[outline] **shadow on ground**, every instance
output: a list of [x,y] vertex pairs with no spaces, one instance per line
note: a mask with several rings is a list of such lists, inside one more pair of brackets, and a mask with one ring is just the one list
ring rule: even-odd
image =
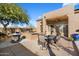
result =
[[79,53],[76,46],[74,42],[72,42],[73,44],[74,51],[70,50],[70,49],[65,47],[61,45],[58,47],[60,47],[73,56],[79,56]]
[[47,46],[48,51],[50,56],[55,56],[55,55],[50,47],[51,46]]

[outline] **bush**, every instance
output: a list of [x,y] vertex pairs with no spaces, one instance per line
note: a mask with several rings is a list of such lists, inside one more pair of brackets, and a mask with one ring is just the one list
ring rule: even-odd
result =
[[24,39],[27,37],[23,36],[20,38]]
[[68,40],[70,41],[72,41],[75,40],[71,37],[70,36]]

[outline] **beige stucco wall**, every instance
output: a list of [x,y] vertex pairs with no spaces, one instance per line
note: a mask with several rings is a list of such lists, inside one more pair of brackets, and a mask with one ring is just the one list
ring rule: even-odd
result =
[[64,15],[71,15],[74,11],[74,4],[70,4],[62,8],[58,9],[54,11],[49,12],[43,15],[47,17],[44,19],[52,19],[63,16]]
[[40,24],[41,26],[41,21],[37,21],[36,27],[36,31],[37,33],[41,33],[41,31],[40,28],[41,30]]
[[79,13],[77,14],[73,14],[75,15],[71,18],[73,19],[68,21],[70,21],[69,26],[70,26],[69,31],[70,29],[70,34],[75,33],[76,30],[79,29]]
[[33,34],[27,31],[26,32],[22,32],[21,34],[26,37],[27,40],[37,40],[38,39],[38,35],[31,35]]

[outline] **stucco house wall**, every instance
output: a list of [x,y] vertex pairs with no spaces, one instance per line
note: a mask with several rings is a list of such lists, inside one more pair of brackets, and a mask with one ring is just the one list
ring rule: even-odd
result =
[[[43,19],[43,34],[50,34],[48,29],[48,25],[46,21],[53,21],[53,22],[58,19],[63,19],[60,17],[64,17],[64,19],[67,15],[68,19],[67,18],[68,22],[68,36],[70,36],[70,34],[74,33],[77,28],[78,30],[79,26],[79,23],[78,25],[79,21],[78,18],[79,20],[79,14],[77,13],[76,15],[74,12],[74,4],[69,4],[71,5],[68,5],[60,9],[53,11],[43,14],[42,18],[43,17],[42,21]],[[40,25],[39,27],[40,22],[38,20],[37,25],[38,23],[37,28],[38,29],[37,32],[40,32]],[[52,22],[52,24],[53,24],[53,23]]]
[[70,29],[70,34],[75,33],[78,28],[79,30],[79,13],[75,14],[74,15],[72,18],[72,22],[70,19],[69,27],[70,25],[69,31]]

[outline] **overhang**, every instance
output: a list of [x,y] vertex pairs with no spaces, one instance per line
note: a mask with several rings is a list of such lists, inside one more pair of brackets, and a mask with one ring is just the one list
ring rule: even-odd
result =
[[49,12],[45,14],[44,13],[44,17],[47,21],[50,20],[54,21],[61,20],[68,20],[68,14],[69,14],[73,13],[73,9],[74,10],[72,5],[67,5],[69,6],[66,6],[57,10]]

